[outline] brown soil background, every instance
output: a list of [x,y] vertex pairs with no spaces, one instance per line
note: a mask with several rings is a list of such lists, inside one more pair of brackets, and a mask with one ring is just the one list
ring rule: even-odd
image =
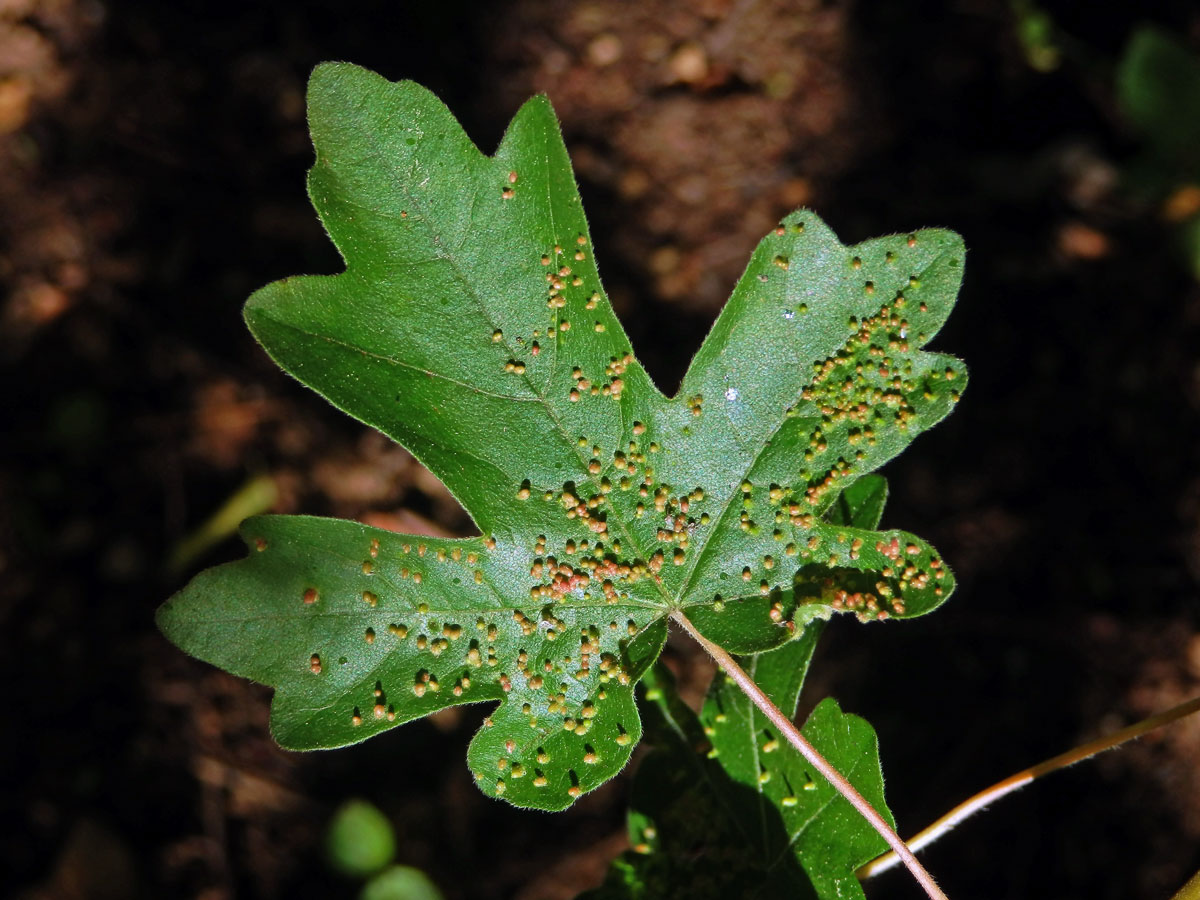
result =
[[[266,727],[269,693],[184,657],[153,630],[153,610],[185,577],[163,575],[169,551],[251,475],[271,475],[281,491],[276,508],[462,534],[472,527],[445,491],[406,454],[337,413],[272,367],[241,324],[239,306],[252,289],[283,275],[339,269],[302,189],[311,154],[304,124],[303,85],[315,62],[341,58],[432,87],[489,153],[522,98],[546,90],[564,123],[606,283],[642,358],[664,389],[672,390],[760,236],[790,207],[811,205],[849,242],[932,224],[961,231],[970,249],[962,300],[936,345],[968,360],[973,381],[957,413],[888,469],[893,495],[885,520],[933,540],[960,575],[959,594],[937,615],[901,626],[835,625],[819,652],[804,704],[831,693],[878,728],[893,811],[909,833],[985,784],[1085,739],[1200,693],[1200,291],[1170,251],[1167,224],[1121,185],[1120,169],[1138,150],[1113,105],[1110,66],[1136,21],[1127,5],[1047,4],[1070,39],[1068,61],[1048,75],[1026,65],[1001,0],[881,4],[724,0],[625,2],[522,0],[485,4],[136,2],[0,0],[0,648],[7,699],[0,723],[0,872],[19,896],[46,898],[353,897],[355,886],[332,875],[318,850],[322,828],[340,799],[366,796],[398,823],[401,859],[428,870],[449,897],[559,900],[597,882],[621,843],[625,777],[553,819],[487,800],[473,788],[462,757],[481,712],[464,708],[342,752],[291,755],[272,745]],[[1008,798],[927,852],[927,863],[954,898],[1167,898],[1200,864],[1200,722],[1188,722]],[[1135,12],[1200,45],[1200,19],[1191,3],[1145,0]],[[918,896],[903,874],[868,885],[871,898]],[[690,647],[672,643],[673,662],[697,670]],[[211,564],[241,552],[231,540],[204,557]]]

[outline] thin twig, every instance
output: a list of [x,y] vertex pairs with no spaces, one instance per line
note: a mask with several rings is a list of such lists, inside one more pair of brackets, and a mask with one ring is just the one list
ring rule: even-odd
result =
[[[920,850],[951,830],[968,817],[1006,795],[1050,773],[1091,757],[1200,710],[1200,696],[1163,712],[1147,718],[1107,736],[1102,736],[1012,775],[976,794],[951,810],[908,841],[908,847],[914,852]],[[858,869],[859,879],[866,879],[894,867],[901,860],[890,851]]]
[[794,724],[766,695],[728,652],[701,635],[680,609],[670,616],[693,637],[799,752],[872,826],[887,842],[903,861],[931,900],[949,900],[893,829],[864,797],[807,741]]
[[1200,897],[1200,872],[1197,872],[1170,900],[1198,900]]

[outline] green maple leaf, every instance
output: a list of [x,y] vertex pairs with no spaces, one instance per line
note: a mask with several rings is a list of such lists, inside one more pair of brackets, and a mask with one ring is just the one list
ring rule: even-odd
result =
[[[679,699],[670,673],[659,664],[644,679],[652,754],[642,763],[634,780],[629,826],[632,850],[614,861],[604,887],[584,896],[589,900],[677,897],[701,898],[794,896],[808,887],[807,895],[827,900],[864,897],[854,871],[889,848],[885,841],[801,756],[730,679],[718,673],[698,716]],[[876,736],[866,720],[842,713],[833,699],[819,704],[802,729],[805,736],[889,822]],[[804,679],[825,622],[811,621],[801,636],[774,650],[743,657],[737,661],[787,716],[794,716]],[[872,474],[848,488],[826,515],[829,522],[867,529],[877,527],[887,495],[885,480]]]
[[947,598],[954,581],[931,547],[907,533],[838,527],[822,518],[844,489],[949,413],[966,377],[960,361],[920,350],[949,314],[960,280],[964,248],[953,233],[926,231],[844,247],[812,212],[790,214],[763,242],[672,400],[659,393],[637,361],[600,285],[576,186],[554,114],[543,97],[522,106],[493,157],[480,154],[445,107],[429,91],[342,63],[317,67],[308,86],[309,119],[316,152],[308,193],[347,265],[343,275],[285,278],[251,296],[244,315],[256,338],[282,367],[341,409],[397,440],[444,482],[478,524],[481,538],[439,540],[394,534],[347,521],[299,517],[255,517],[241,527],[250,556],[200,574],[159,610],[160,628],[186,652],[275,688],[271,729],[282,746],[299,749],[345,746],[451,705],[501,700],[470,745],[467,758],[481,789],[521,806],[560,810],[622,769],[642,732],[632,689],[664,645],[669,614],[682,609],[703,633],[735,652],[758,652],[788,641],[808,622],[845,609],[866,618],[922,615]]

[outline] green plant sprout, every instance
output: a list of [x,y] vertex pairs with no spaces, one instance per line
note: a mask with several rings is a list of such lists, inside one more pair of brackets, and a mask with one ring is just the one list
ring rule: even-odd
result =
[[[521,107],[493,157],[480,154],[445,107],[429,91],[345,64],[324,64],[313,72],[307,99],[316,159],[308,180],[310,198],[347,265],[342,275],[288,278],[252,295],[244,313],[253,334],[281,367],[349,414],[395,439],[442,480],[473,518],[481,536],[452,541],[397,534],[346,521],[299,516],[256,516],[241,526],[249,557],[201,573],[159,610],[159,627],[182,649],[225,670],[275,687],[270,728],[284,748],[311,749],[346,746],[451,705],[497,701],[467,751],[478,787],[519,807],[562,810],[621,771],[643,732],[633,690],[659,658],[672,620],[715,658],[775,741],[794,748],[817,782],[832,784],[819,838],[800,841],[801,867],[819,897],[862,895],[853,871],[887,847],[860,840],[861,814],[903,860],[931,898],[945,897],[894,831],[883,804],[878,760],[854,763],[875,741],[832,706],[800,730],[737,661],[803,645],[837,611],[868,621],[911,618],[934,610],[954,591],[954,577],[933,547],[907,532],[854,525],[842,513],[848,492],[953,409],[967,378],[960,360],[923,350],[952,310],[965,252],[957,234],[931,229],[844,246],[814,213],[790,213],[763,240],[672,399],[659,392],[641,367],[601,287],[575,182],[554,114],[542,96]],[[786,811],[796,792],[769,795]],[[841,771],[826,760],[849,755]]]

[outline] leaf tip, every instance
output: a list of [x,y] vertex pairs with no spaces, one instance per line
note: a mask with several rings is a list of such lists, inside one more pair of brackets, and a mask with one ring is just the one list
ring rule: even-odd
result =
[[518,149],[523,135],[530,129],[552,129],[554,134],[561,134],[559,121],[547,93],[540,93],[531,97],[523,103],[511,120],[496,152],[496,157],[505,157],[511,154],[519,155]]
[[177,594],[164,601],[156,610],[154,614],[155,627],[173,644],[180,645],[174,636],[177,626],[177,620],[175,612],[175,601]]

